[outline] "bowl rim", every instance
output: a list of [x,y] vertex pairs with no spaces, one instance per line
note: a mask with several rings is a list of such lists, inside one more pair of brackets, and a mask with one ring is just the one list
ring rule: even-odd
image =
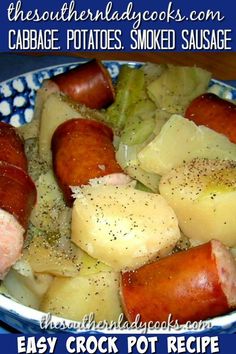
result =
[[[84,322],[71,320],[35,309],[22,304],[17,300],[5,294],[0,294],[0,313],[2,312],[11,317],[12,316],[17,319],[32,325],[36,325],[41,333],[41,331],[53,330],[54,333],[58,333],[62,331],[67,332],[72,332],[77,333],[93,331],[100,333],[122,333],[120,334],[129,333],[143,333],[144,329],[142,328],[130,328],[132,329],[120,328],[110,329],[105,326],[105,328],[90,327],[82,326]],[[154,328],[144,333],[167,334],[199,334],[207,332],[210,333],[218,332],[222,330],[224,331],[236,324],[236,309],[224,315],[215,317],[204,321],[195,321],[191,323],[197,327],[187,329],[185,325],[181,325],[176,328],[164,329],[161,328],[157,329]],[[53,327],[44,328],[41,324],[43,319],[47,317],[48,315]],[[11,322],[6,322],[7,324],[11,326]]]

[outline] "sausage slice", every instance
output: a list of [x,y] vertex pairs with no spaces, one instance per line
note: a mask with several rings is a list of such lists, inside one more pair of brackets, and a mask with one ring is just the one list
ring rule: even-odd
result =
[[24,143],[22,139],[15,128],[12,126],[6,123],[2,122],[0,122],[0,161],[4,161],[19,167],[26,171],[27,171],[27,164],[28,166],[27,160],[24,149]]
[[194,99],[188,107],[185,113],[185,117],[192,121],[198,125],[204,125],[211,129],[228,137],[231,142],[236,143],[236,105],[217,96],[217,95],[210,93],[206,93]]
[[167,321],[170,315],[181,324],[191,321],[203,320],[229,312],[231,309],[236,307],[236,263],[230,252],[223,244],[214,240],[205,244],[172,255],[150,264],[146,265],[135,271],[123,273],[121,281],[121,290],[123,306],[127,317],[130,322],[134,321],[137,315],[140,315],[142,322],[155,321]]
[[72,206],[73,202],[70,186],[79,186],[88,184],[90,179],[102,177],[114,173],[122,172],[121,168],[116,161],[115,156],[115,150],[113,144],[113,132],[109,127],[102,123],[92,120],[82,119],[72,119],[61,124],[56,130],[53,135],[51,144],[53,161],[53,168],[59,185],[63,192],[65,200],[68,206]]
[[31,211],[35,204],[36,200],[36,189],[34,183],[25,171],[18,167],[0,160],[0,279],[3,279],[10,267],[20,258],[23,245],[24,237]]
[[95,109],[99,109],[104,108],[110,105],[114,101],[115,93],[109,73],[99,60],[94,59],[84,64],[80,65],[75,68],[56,76],[51,79],[59,88],[59,90],[69,96],[74,101],[79,103],[84,104],[88,107]]

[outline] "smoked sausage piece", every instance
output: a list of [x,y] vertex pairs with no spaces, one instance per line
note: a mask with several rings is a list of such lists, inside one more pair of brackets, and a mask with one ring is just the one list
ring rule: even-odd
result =
[[102,177],[114,173],[119,173],[123,171],[116,161],[115,156],[115,152],[113,144],[113,133],[111,129],[102,123],[92,120],[82,119],[72,119],[65,122],[60,125],[53,134],[51,146],[53,162],[53,169],[59,185],[63,192],[65,200],[68,206],[72,206],[73,202],[70,186],[77,186],[86,185],[90,179]]
[[59,90],[67,95],[74,101],[85,105],[91,108],[98,109],[104,108],[110,105],[114,101],[115,93],[109,73],[100,61],[94,59],[84,64],[80,65],[75,68],[56,76],[51,79],[59,88]]
[[29,217],[32,210],[36,202],[36,196],[37,194],[35,184],[26,172],[16,166],[0,161],[0,208],[8,212],[14,216],[25,230],[27,229]]
[[194,321],[203,320],[226,313],[236,306],[236,263],[233,257],[226,247],[218,241],[214,240],[205,244],[169,256],[153,263],[146,265],[135,271],[123,273],[121,281],[121,292],[123,305],[126,316],[130,322],[134,321],[136,316],[139,315],[142,322],[154,321],[167,321],[169,316],[180,324],[186,323],[188,321]]
[[236,143],[236,105],[232,103],[220,98],[214,94],[210,93],[206,93],[198,97],[191,102],[187,109],[184,116],[198,125],[204,125],[211,129],[228,137],[231,142]]
[[34,183],[25,171],[18,167],[0,160],[0,279],[3,279],[12,265],[20,258],[23,246],[25,233],[27,228],[30,215],[36,201],[36,189]]
[[0,122],[0,161],[4,161],[19,167],[26,171],[27,171],[27,160],[24,149],[24,143],[14,127],[6,123],[2,122]]

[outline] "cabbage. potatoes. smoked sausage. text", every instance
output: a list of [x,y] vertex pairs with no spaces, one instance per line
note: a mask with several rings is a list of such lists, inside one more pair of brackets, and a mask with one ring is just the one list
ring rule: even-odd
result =
[[172,255],[150,264],[148,264],[135,271],[123,273],[121,283],[121,293],[125,314],[130,322],[134,321],[138,314],[142,322],[155,321],[167,321],[170,315],[181,324],[191,321],[195,321],[202,320],[229,312],[232,308],[236,307],[236,263],[231,254],[225,246],[218,241],[214,240],[205,244]]

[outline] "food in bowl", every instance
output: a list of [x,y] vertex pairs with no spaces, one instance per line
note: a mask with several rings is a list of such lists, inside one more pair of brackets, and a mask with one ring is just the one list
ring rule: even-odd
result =
[[[108,108],[88,107],[60,92],[60,85],[56,85],[57,80],[47,81],[38,92],[35,117],[32,123],[19,129],[26,138],[25,145],[29,163],[29,171],[36,184],[38,196],[37,203],[31,215],[27,244],[23,251],[23,256],[10,271],[3,282],[9,293],[27,305],[66,318],[79,321],[88,313],[93,313],[96,320],[117,320],[121,312],[125,311],[127,318],[132,321],[126,302],[127,298],[120,280],[128,274],[139,274],[141,269],[174,257],[177,251],[185,252],[200,240],[180,233],[177,209],[162,190],[163,180],[176,168],[187,165],[186,150],[191,162],[193,158],[209,160],[235,161],[235,145],[220,134],[206,128],[196,126],[184,117],[187,106],[197,97],[206,92],[211,74],[201,69],[146,64],[139,68],[122,67],[116,87],[116,99],[111,105],[112,91],[108,77],[106,89],[110,90]],[[235,292],[232,301],[228,307],[221,304],[218,312],[209,312],[200,319],[204,319],[226,313],[234,306]],[[180,141],[185,133],[183,141],[190,144],[168,153],[174,141]],[[233,256],[225,250],[229,264],[233,275],[234,263]],[[141,308],[137,307],[135,315],[145,318]],[[82,76],[83,87],[90,90],[87,80]],[[195,146],[191,140],[192,131],[196,135]],[[167,307],[166,316],[170,315],[171,309]],[[104,68],[99,78],[104,80]],[[178,129],[179,122],[186,128]],[[169,140],[162,139],[168,132]],[[222,188],[221,193],[227,193],[227,189]],[[142,299],[142,293],[137,292],[137,296]],[[190,194],[189,211],[192,207]],[[82,170],[84,179],[79,179]],[[188,318],[199,321],[199,317]],[[113,168],[108,167],[113,160]],[[159,162],[162,170],[157,170]],[[219,239],[224,243],[224,237]]]

